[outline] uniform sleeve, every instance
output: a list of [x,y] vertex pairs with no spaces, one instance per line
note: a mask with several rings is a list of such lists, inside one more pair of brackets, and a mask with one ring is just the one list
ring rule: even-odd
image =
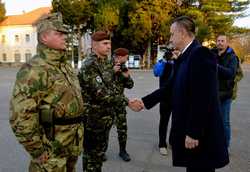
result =
[[127,78],[123,76],[124,78],[124,83],[123,81],[124,85],[124,88],[128,88],[129,89],[133,88],[134,84],[134,82],[131,76],[127,77]]
[[43,94],[43,90],[45,87],[45,82],[44,78],[45,74],[44,72],[39,72],[31,69],[27,67],[23,67],[17,74],[16,81],[13,90],[13,92],[10,104],[10,113],[11,111],[10,124],[12,129],[17,139],[24,147],[33,158],[39,157],[45,150],[42,140],[43,135],[44,135],[41,127],[39,124],[39,115],[38,106],[40,101]]
[[109,78],[113,77],[114,74],[110,72],[106,72],[107,75],[107,73],[111,76],[103,78],[103,73],[99,72],[97,67],[96,66],[92,64],[93,65],[84,65],[81,69],[78,76],[79,77],[80,85],[82,89],[82,93],[83,97],[87,99],[87,101],[92,102],[94,102],[100,105],[111,105],[115,102],[121,97],[116,92],[112,78],[110,81],[105,80],[105,78]]

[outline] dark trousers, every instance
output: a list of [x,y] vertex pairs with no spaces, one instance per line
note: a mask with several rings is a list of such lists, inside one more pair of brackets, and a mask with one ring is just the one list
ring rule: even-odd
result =
[[210,169],[204,168],[197,168],[187,167],[186,170],[186,172],[215,172],[215,169],[209,168]]
[[160,113],[159,130],[159,147],[167,147],[166,139],[167,137],[167,133],[168,125],[171,113],[171,109],[169,104],[166,102],[160,102]]
[[109,132],[112,125],[112,122],[111,122],[106,125],[106,129],[98,130],[87,128],[85,128],[84,133],[84,148],[82,160],[83,168],[83,172],[100,172],[102,171],[103,157],[105,152],[103,151],[107,149],[107,148]]

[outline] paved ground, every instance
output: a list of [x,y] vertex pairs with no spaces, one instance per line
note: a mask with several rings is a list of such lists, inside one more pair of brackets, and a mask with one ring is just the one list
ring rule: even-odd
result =
[[[173,168],[171,164],[171,158],[170,154],[166,157],[159,155],[157,147],[158,141],[158,120],[159,122],[158,106],[151,110],[138,113],[128,111],[128,151],[132,157],[132,161],[128,163],[121,161],[118,156],[118,147],[116,130],[112,129],[110,136],[110,141],[109,148],[107,153],[108,161],[104,163],[103,172],[184,172],[184,168]],[[232,132],[233,136],[231,150],[231,161],[230,165],[222,169],[218,170],[218,172],[250,172],[250,99],[250,65],[244,65],[245,74],[245,78],[241,81],[238,101],[233,103],[231,116],[232,118]],[[23,172],[27,171],[28,161],[28,156],[22,147],[17,142],[10,128],[8,120],[9,116],[8,107],[9,99],[17,69],[9,68],[0,68],[0,172]],[[157,78],[153,78],[152,71],[133,71],[133,78],[136,80],[134,89],[126,92],[129,98],[140,97],[152,91],[159,86]],[[81,162],[79,159],[77,170],[79,172],[81,171]]]

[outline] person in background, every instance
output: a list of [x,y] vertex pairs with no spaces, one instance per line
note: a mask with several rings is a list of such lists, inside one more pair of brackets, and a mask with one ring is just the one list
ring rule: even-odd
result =
[[[116,87],[118,89],[118,93],[119,95],[120,93],[121,97],[125,97],[124,93],[124,89],[126,88],[130,89],[133,88],[134,84],[132,77],[131,79],[130,70],[126,67],[125,63],[127,62],[129,53],[128,49],[124,48],[119,48],[114,50],[113,60],[115,72],[115,74],[114,78]],[[114,117],[114,123],[117,129],[119,146],[120,150],[119,155],[124,161],[129,161],[131,160],[130,156],[127,152],[126,150],[127,138],[127,128],[128,130],[127,124],[127,120],[126,116],[127,114],[126,109],[126,105],[125,103],[121,101],[117,101],[117,103],[114,107],[115,116]]]
[[219,90],[219,96],[221,104],[222,115],[223,121],[226,137],[226,142],[228,149],[230,145],[231,135],[230,114],[233,94],[233,90],[235,86],[235,79],[237,68],[239,64],[239,62],[236,55],[231,47],[229,47],[229,41],[228,37],[224,34],[219,34],[216,40],[216,49],[211,50],[216,53],[218,70]]
[[[179,51],[175,50],[169,46],[170,47],[167,47],[166,51],[163,56],[162,59],[159,60],[154,67],[154,75],[159,78],[159,87],[162,88],[170,82],[173,77],[174,73],[173,67],[174,63],[174,60],[178,57],[179,53]],[[168,153],[167,149],[168,145],[166,139],[167,141],[167,135],[168,125],[171,114],[171,110],[170,97],[166,97],[166,99],[162,100],[159,107],[160,111],[159,130],[159,143],[158,145],[160,154],[164,156],[166,156]]]

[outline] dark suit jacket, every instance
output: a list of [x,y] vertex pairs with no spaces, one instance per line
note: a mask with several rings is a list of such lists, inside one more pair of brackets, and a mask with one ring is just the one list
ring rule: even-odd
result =
[[[184,53],[179,57],[175,64],[175,74],[172,82],[163,88],[159,89],[152,93],[142,98],[145,106],[148,109],[152,107],[169,95],[171,95],[172,115],[172,125],[170,135],[170,143],[172,146],[173,166],[219,168],[224,166],[229,163],[228,153],[225,140],[222,120],[219,107],[218,86],[216,60],[212,53],[206,48],[201,46],[195,39]],[[196,148],[191,150],[185,149],[185,139],[186,135],[199,140],[199,146]]]

